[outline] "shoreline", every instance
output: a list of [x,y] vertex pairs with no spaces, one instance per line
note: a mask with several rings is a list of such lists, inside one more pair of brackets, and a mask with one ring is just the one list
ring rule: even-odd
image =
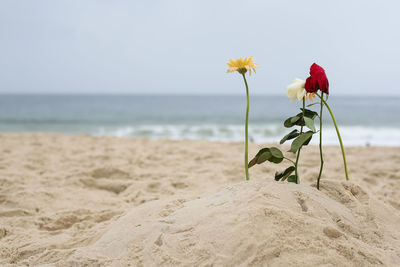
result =
[[[192,141],[207,142],[225,144],[239,144],[245,142],[241,140],[211,140],[207,138],[175,138],[159,137],[137,136],[126,136],[104,135],[101,136],[88,133],[69,133],[47,132],[0,132],[0,136],[4,135],[17,136],[19,135],[24,136],[30,136],[49,135],[69,137],[91,137],[100,139],[104,138],[108,139],[113,138],[124,140],[138,140],[161,141],[177,141],[175,142],[184,141]],[[380,144],[376,145],[372,144],[358,145],[352,144],[344,145],[345,149],[348,148],[366,148],[370,147],[375,148],[400,148],[400,145]],[[288,144],[280,145],[278,141],[274,142],[255,142],[249,140],[249,144],[260,146],[269,146],[288,147]],[[336,144],[323,144],[324,147],[340,147],[338,142],[337,146]],[[312,144],[312,143],[305,147],[317,147],[319,144]],[[286,143],[290,144],[289,142]]]

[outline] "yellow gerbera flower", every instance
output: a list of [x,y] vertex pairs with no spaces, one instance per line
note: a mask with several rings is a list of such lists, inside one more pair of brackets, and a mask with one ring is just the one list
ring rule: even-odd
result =
[[248,70],[250,75],[251,75],[252,69],[255,73],[256,72],[255,67],[256,69],[257,65],[253,60],[253,57],[251,56],[252,57],[240,58],[235,60],[231,59],[230,59],[228,63],[227,62],[228,68],[227,73],[229,73],[237,71],[241,74],[245,74]]

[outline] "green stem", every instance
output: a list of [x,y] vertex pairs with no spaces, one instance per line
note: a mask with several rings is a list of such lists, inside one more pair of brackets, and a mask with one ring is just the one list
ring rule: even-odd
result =
[[296,163],[292,160],[286,157],[283,158],[291,162],[291,164],[292,162],[295,167],[296,165]]
[[[299,184],[300,183],[298,173],[298,163],[300,155],[301,147],[300,147],[297,153],[295,165],[295,172],[296,180],[296,184]],[[305,112],[305,98],[304,96],[302,104],[303,106],[303,118],[304,120]],[[300,132],[300,136],[303,132],[303,126],[301,126]]]
[[321,177],[324,163],[322,149],[322,115],[324,102],[323,99],[323,93],[324,95],[323,91],[321,95],[320,112],[319,118],[320,122],[320,127],[319,131],[320,137],[319,143],[320,157],[320,167],[319,174],[317,180],[317,189],[319,190],[320,179]]
[[247,81],[243,72],[242,74],[246,88],[247,103],[246,112],[245,132],[245,168],[246,180],[248,180],[250,179],[249,175],[248,164],[248,126],[249,108],[249,91]]
[[332,118],[336,131],[339,141],[343,158],[344,164],[345,173],[346,177],[346,180],[349,180],[348,173],[346,158],[343,144],[339,130],[334,116],[332,111],[330,107],[325,100],[323,100],[317,93],[317,95],[321,100],[327,108]]

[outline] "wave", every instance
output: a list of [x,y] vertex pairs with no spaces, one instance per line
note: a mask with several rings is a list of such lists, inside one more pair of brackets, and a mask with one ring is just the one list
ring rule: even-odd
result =
[[[136,137],[162,138],[175,139],[205,139],[213,141],[242,141],[244,138],[244,125],[217,125],[209,124],[207,125],[147,125],[131,126],[109,127],[100,127],[91,134],[98,136]],[[341,126],[340,130],[344,144],[354,146],[367,145],[400,146],[400,128],[359,126]],[[249,138],[251,142],[259,143],[278,142],[291,129],[287,129],[278,124],[266,124],[262,125],[249,125]],[[334,126],[323,128],[323,143],[329,145],[334,145],[339,144]],[[310,144],[317,144],[319,139],[315,137]]]

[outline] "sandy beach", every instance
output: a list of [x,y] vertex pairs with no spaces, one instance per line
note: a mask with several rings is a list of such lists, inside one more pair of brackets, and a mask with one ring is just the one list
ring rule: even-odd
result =
[[[320,192],[314,187],[319,168],[318,147],[309,146],[302,150],[301,185],[274,182],[274,172],[283,170],[285,166],[268,163],[250,168],[251,182],[244,182],[243,155],[243,142],[229,143],[185,140],[179,141],[105,137],[99,138],[86,135],[67,136],[52,134],[0,134],[0,265],[7,266],[155,266],[396,266],[400,263],[400,147],[346,147],[350,181],[345,181],[340,149],[336,146],[324,147],[325,165]],[[249,153],[252,157],[263,145],[251,144]]]

